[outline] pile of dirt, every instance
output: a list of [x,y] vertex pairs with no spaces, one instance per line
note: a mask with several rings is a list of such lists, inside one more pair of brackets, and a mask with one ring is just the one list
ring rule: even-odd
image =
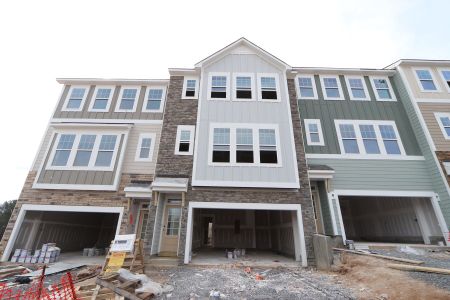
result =
[[333,271],[339,274],[335,279],[353,289],[360,299],[429,299],[450,299],[450,293],[446,291],[421,281],[412,278],[404,271],[391,269],[386,266],[388,262],[384,260],[370,257],[345,253],[341,253],[338,257],[339,262],[334,266]]

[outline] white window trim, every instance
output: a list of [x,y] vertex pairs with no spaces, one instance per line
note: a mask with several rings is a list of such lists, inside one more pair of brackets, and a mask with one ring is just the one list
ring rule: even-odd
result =
[[[178,125],[177,130],[176,140],[175,147],[175,155],[193,155],[194,145],[195,125]],[[189,145],[190,143],[189,152],[180,152],[179,150],[179,146],[181,135],[181,131],[189,131],[190,133],[190,138]]]
[[[388,76],[369,76],[369,80],[371,84],[375,97],[377,101],[386,102],[393,101],[397,101],[397,99],[391,84],[390,80]],[[374,82],[374,79],[385,79],[388,85],[389,91],[391,95],[391,99],[383,99],[379,97],[377,89]]]
[[[314,75],[310,74],[298,74],[295,78],[295,83],[297,94],[297,99],[302,100],[306,99],[307,100],[318,100],[318,94],[316,85]],[[313,96],[314,97],[302,97],[300,93],[300,88],[298,80],[300,77],[305,78],[310,78],[312,82]]]
[[[254,73],[233,73],[232,76],[232,100],[235,101],[240,101],[245,102],[254,101],[256,100],[256,96],[255,79]],[[248,99],[237,98],[236,94],[237,90],[236,79],[238,77],[250,77],[251,79],[251,88],[252,98]]]
[[[258,73],[257,76],[257,90],[258,100],[262,102],[268,102],[272,103],[281,102],[281,96],[280,91],[281,93],[279,82],[279,77],[278,73]],[[262,77],[273,77],[275,78],[277,97],[277,99],[262,99],[261,78]]]
[[[350,75],[346,75],[344,76],[347,87],[347,89],[349,96],[350,100],[359,101],[371,101],[370,96],[365,80],[363,76],[359,76],[355,75],[356,76]],[[350,85],[350,79],[360,79],[362,82],[364,92],[366,97],[364,98],[357,98],[353,96],[352,89]]]
[[[93,112],[107,112],[109,111],[112,100],[115,90],[115,86],[113,85],[101,85],[95,87],[94,92],[91,98],[90,104],[88,110],[88,111]],[[96,109],[93,107],[95,102],[98,89],[111,89],[111,92],[109,97],[107,101],[107,104],[105,109]]]
[[[69,130],[71,129],[64,130],[60,129],[55,131],[56,138],[49,155],[45,168],[47,170],[75,170],[98,171],[113,171],[115,167],[117,158],[119,145],[121,142],[123,132],[117,131],[111,131],[107,130],[103,131],[87,130]],[[95,166],[95,161],[97,157],[101,140],[101,135],[116,135],[117,137],[115,147],[113,151],[113,155],[111,161],[111,165],[108,167],[100,166],[102,167]],[[90,159],[88,166],[73,166],[74,161],[77,153],[78,147],[79,142],[82,135],[96,135],[96,139],[93,147]],[[76,135],[66,166],[53,166],[52,164],[57,148],[60,139],[62,134],[74,134]]]
[[[320,119],[304,119],[305,129],[306,136],[307,140],[307,144],[311,146],[325,146],[325,142],[324,141],[322,128]],[[312,142],[310,136],[309,124],[316,124],[318,128],[319,140],[319,142]]]
[[[230,94],[230,73],[228,72],[210,72],[208,76],[208,91],[207,98],[208,100],[221,101],[228,101],[231,99]],[[227,78],[226,93],[226,97],[224,98],[213,98],[211,97],[212,83],[212,77],[214,76],[224,76]]]
[[[196,76],[185,76],[184,79],[182,94],[182,99],[198,99],[199,85],[199,78]],[[194,96],[187,96],[185,95],[187,87],[187,80],[195,80],[196,82],[195,91]]]
[[[337,75],[319,75],[320,79],[323,96],[324,100],[345,100],[345,99],[339,76]],[[324,79],[326,78],[335,78],[337,82],[339,94],[339,97],[328,97],[326,93],[326,88],[324,83]]]
[[[146,89],[144,99],[142,108],[142,112],[154,112],[158,113],[159,112],[163,112],[164,110],[165,101],[166,97],[166,87],[164,86],[145,86]],[[148,98],[149,92],[152,89],[162,89],[162,91],[161,104],[159,109],[147,109]]]
[[[280,138],[278,124],[264,124],[242,123],[211,123],[210,126],[208,149],[208,166],[222,166],[227,167],[238,166],[261,167],[282,167],[282,160]],[[252,129],[253,139],[254,163],[236,163],[236,129],[238,128]],[[230,163],[222,163],[212,162],[212,158],[214,134],[214,128],[226,128],[230,129]],[[259,138],[259,129],[274,129],[275,131],[277,158],[277,164],[272,164],[260,163],[260,158],[259,153],[260,149]]]
[[450,176],[450,162],[444,162],[442,163],[443,165],[447,176]]
[[[348,157],[386,157],[386,159],[399,157],[406,156],[405,150],[402,143],[401,137],[398,131],[395,121],[366,120],[335,120],[335,124],[341,155]],[[360,153],[356,154],[346,153],[345,152],[339,125],[343,124],[352,124],[354,127],[357,142]],[[363,143],[363,139],[358,125],[374,125],[374,128],[379,148],[381,153],[379,154],[367,154],[365,147]],[[387,154],[385,146],[378,125],[391,125],[393,128],[397,138],[398,145],[400,150],[400,154]]]
[[[431,68],[426,67],[420,68],[422,67],[413,67],[412,70],[416,79],[416,81],[421,92],[428,93],[432,93],[441,92],[440,86],[436,79],[434,75],[434,73],[431,69]],[[429,72],[433,82],[436,88],[436,90],[426,90],[424,89],[420,80],[417,73],[418,70],[424,70]]]
[[[84,107],[85,102],[89,93],[90,87],[89,85],[72,85],[69,90],[67,94],[63,105],[61,111],[71,111],[75,112],[82,111]],[[79,108],[76,109],[72,108],[67,108],[67,107],[72,91],[75,88],[84,88],[85,90],[85,92],[81,102]]]
[[442,83],[446,88],[448,93],[450,93],[450,87],[447,83],[447,81],[444,76],[442,72],[445,71],[449,71],[450,73],[450,67],[446,68],[439,68],[437,69],[441,79],[442,79]]
[[[135,157],[135,161],[145,162],[149,162],[153,161],[154,147],[155,147],[156,139],[156,134],[154,133],[142,133],[139,135],[139,139],[136,151]],[[149,157],[147,158],[141,158],[140,155],[142,143],[142,140],[145,138],[149,138],[151,139],[151,143],[149,151]]]
[[[121,85],[119,94],[118,96],[116,105],[115,110],[115,112],[136,112],[137,105],[139,101],[141,86],[122,86]],[[132,110],[120,109],[120,106],[124,89],[137,89],[136,97],[134,103]]]
[[436,112],[434,114],[441,131],[443,135],[446,140],[450,140],[450,136],[447,135],[445,128],[440,118],[443,117],[449,117],[450,119],[450,113]]

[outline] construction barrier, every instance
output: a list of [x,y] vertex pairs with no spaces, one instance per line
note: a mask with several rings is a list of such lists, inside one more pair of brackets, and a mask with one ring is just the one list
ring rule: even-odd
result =
[[6,283],[0,283],[0,300],[5,300],[9,299],[16,300],[64,300],[77,300],[77,298],[71,274],[68,272],[61,277],[59,281],[55,284],[50,285],[46,287],[44,284],[45,275],[45,268],[44,266],[42,274],[37,282],[31,283],[27,289],[22,289],[18,286],[12,287],[8,287]]

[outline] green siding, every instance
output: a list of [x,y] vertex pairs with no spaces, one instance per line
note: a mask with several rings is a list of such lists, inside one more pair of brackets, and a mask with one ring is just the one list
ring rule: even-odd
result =
[[[340,152],[334,120],[337,119],[362,120],[391,120],[395,121],[404,147],[407,155],[422,155],[420,148],[415,137],[406,112],[401,101],[386,102],[376,101],[368,77],[365,77],[366,84],[370,95],[371,101],[359,101],[349,100],[346,84],[343,76],[339,76],[345,98],[347,100],[324,100],[320,83],[319,77],[315,75],[315,79],[318,92],[319,100],[298,100],[301,119],[320,119],[324,136],[325,146],[309,146],[305,144],[306,153],[339,154]],[[395,92],[396,84],[391,82]],[[305,141],[307,136],[304,136]]]
[[450,199],[445,182],[441,175],[439,168],[435,160],[433,151],[428,143],[424,130],[421,125],[406,88],[399,73],[394,76],[394,80],[402,99],[414,132],[416,136],[425,159],[425,164],[427,168],[427,173],[432,184],[432,190],[438,194],[440,199],[439,203],[447,225],[450,229]]
[[325,233],[327,235],[333,235],[332,219],[331,217],[329,205],[328,198],[324,181],[319,181],[318,184],[318,188],[320,200],[322,216]]
[[331,182],[330,190],[338,189],[363,190],[384,190],[407,191],[434,191],[432,180],[428,173],[426,162],[422,160],[372,160],[346,159],[308,158],[308,164],[324,164],[329,166],[335,170],[335,174]]

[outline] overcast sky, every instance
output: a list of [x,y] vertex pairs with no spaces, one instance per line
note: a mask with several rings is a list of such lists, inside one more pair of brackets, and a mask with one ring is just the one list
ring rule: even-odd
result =
[[2,113],[1,122],[0,173],[1,201],[17,199],[61,90],[54,78],[63,77],[141,78],[168,78],[168,67],[191,67],[200,60],[243,36],[293,66],[350,67],[381,68],[401,58],[450,59],[450,1],[389,0],[365,1],[249,1],[242,0],[212,1],[113,1],[80,0],[48,1],[5,1],[0,2],[0,78]]

